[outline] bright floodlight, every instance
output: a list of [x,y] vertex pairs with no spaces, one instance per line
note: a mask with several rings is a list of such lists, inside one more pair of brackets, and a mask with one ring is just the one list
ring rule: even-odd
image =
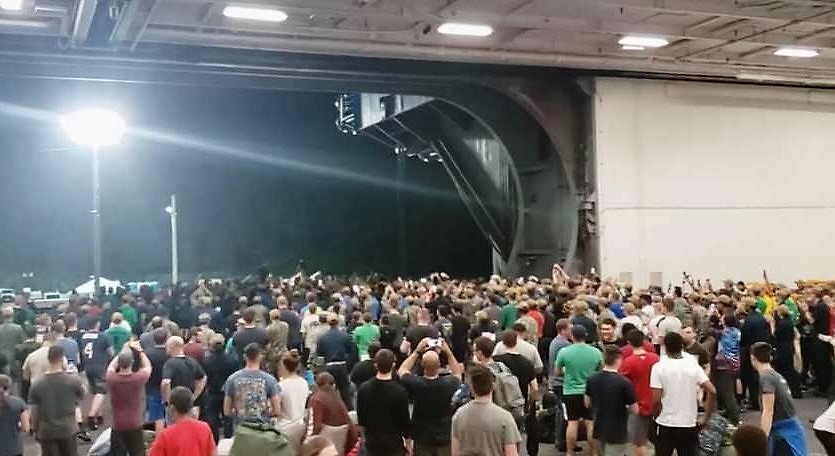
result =
[[447,35],[482,37],[490,36],[493,32],[492,26],[486,25],[448,22],[440,25],[437,29],[439,33]]
[[4,10],[13,11],[18,11],[22,9],[23,5],[23,0],[0,0],[0,9]]
[[223,11],[223,15],[230,18],[248,20],[272,22],[283,22],[288,19],[288,15],[284,12],[280,10],[254,7],[232,6],[226,6]]
[[819,54],[818,50],[807,48],[778,48],[774,53],[774,55],[786,57],[806,58],[810,58],[818,56]]
[[646,49],[646,48],[642,46],[626,45],[622,45],[621,48],[622,50],[631,51],[642,51]]
[[621,38],[618,43],[623,46],[634,46],[646,48],[658,48],[663,47],[669,44],[669,41],[663,38],[643,36],[635,36],[629,35]]
[[102,109],[89,109],[75,112],[62,116],[61,123],[64,130],[75,144],[92,147],[111,146],[119,143],[126,129],[125,121],[118,113]]
[[167,206],[165,209],[165,210],[168,214],[173,215],[174,211],[174,208],[171,206]]

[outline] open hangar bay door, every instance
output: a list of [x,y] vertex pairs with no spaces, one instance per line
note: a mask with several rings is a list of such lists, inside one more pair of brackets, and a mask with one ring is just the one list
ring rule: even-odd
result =
[[593,170],[590,147],[591,139],[590,95],[583,81],[553,69],[522,68],[322,56],[149,44],[138,48],[128,58],[99,52],[52,53],[27,41],[26,45],[0,47],[0,76],[115,81],[130,83],[178,84],[275,90],[312,91],[341,93],[336,102],[337,127],[347,134],[364,134],[391,147],[391,159],[439,160],[493,251],[493,270],[500,274],[549,276],[552,264],[560,263],[570,271],[586,271],[597,265]]

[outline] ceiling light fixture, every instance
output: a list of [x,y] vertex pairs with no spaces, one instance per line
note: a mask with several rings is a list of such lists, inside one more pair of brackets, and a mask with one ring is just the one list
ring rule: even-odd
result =
[[437,29],[439,33],[446,35],[481,37],[485,37],[490,36],[493,32],[493,28],[488,25],[478,24],[458,23],[448,22],[440,25]]
[[23,6],[23,0],[0,0],[0,9],[4,10],[13,11],[20,11]]
[[280,10],[274,9],[252,7],[236,6],[226,6],[223,10],[223,15],[229,18],[247,20],[271,22],[283,22],[288,19],[288,15],[284,12]]
[[631,51],[642,51],[646,49],[646,48],[642,46],[628,45],[622,45],[621,48],[622,50]]
[[774,55],[785,57],[806,58],[810,58],[818,56],[819,54],[818,50],[807,48],[798,48],[785,47],[779,48],[774,52]]
[[633,46],[645,48],[658,48],[663,47],[669,44],[669,41],[663,38],[655,37],[627,35],[621,38],[618,43],[623,46]]

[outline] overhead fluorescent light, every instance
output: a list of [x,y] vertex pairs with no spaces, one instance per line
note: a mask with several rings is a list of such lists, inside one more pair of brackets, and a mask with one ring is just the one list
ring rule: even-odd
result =
[[253,7],[235,6],[226,6],[223,10],[223,15],[229,18],[247,20],[271,22],[283,22],[287,20],[288,16],[285,12],[275,9]]
[[618,43],[623,46],[636,46],[644,48],[658,48],[663,47],[669,44],[669,41],[663,38],[655,37],[627,35],[621,38]]
[[448,22],[440,25],[437,29],[439,33],[446,35],[468,36],[479,37],[485,37],[490,36],[493,32],[493,28],[488,25],[478,24],[458,23]]
[[13,11],[18,11],[22,9],[23,5],[23,0],[0,0],[0,9],[4,10]]
[[817,50],[809,48],[802,48],[785,47],[779,48],[774,52],[774,55],[786,57],[806,58],[810,58],[818,56],[820,54]]
[[642,46],[628,45],[622,45],[621,48],[622,50],[631,51],[642,51],[646,49],[646,48]]

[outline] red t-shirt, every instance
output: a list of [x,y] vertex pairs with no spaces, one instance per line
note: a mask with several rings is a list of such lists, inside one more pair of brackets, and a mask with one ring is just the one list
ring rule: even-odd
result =
[[653,409],[653,395],[650,386],[650,377],[652,366],[659,361],[659,356],[654,353],[647,352],[646,354],[629,356],[623,359],[620,369],[620,373],[630,380],[634,387],[639,408],[639,415],[644,416],[648,416],[652,415]]
[[527,315],[531,317],[536,321],[537,325],[538,332],[537,337],[542,337],[543,333],[543,329],[545,321],[544,322],[544,317],[537,309],[532,309]]
[[188,342],[184,347],[184,353],[188,356],[198,361],[203,361],[205,357],[206,353],[206,347],[202,343],[192,342]]
[[144,422],[145,402],[145,385],[151,373],[139,371],[124,375],[112,371],[107,373],[106,380],[110,393],[111,405],[113,416],[113,430],[120,431],[136,430],[142,428]]
[[[627,344],[621,347],[621,351],[623,359],[625,359],[633,355],[633,348],[631,344]],[[655,353],[654,347],[649,341],[644,340],[642,346],[645,351],[649,353]]]
[[212,433],[207,423],[190,418],[183,418],[161,432],[155,439],[150,451],[150,456],[214,456],[215,450],[215,444]]

